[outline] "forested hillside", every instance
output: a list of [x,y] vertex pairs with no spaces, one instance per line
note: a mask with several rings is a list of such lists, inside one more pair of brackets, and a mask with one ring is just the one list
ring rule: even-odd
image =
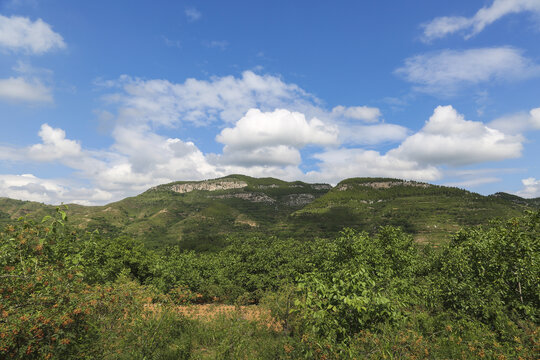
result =
[[[281,239],[292,238],[309,241],[316,237],[333,238],[345,227],[374,234],[380,226],[391,225],[400,227],[418,241],[437,243],[449,241],[451,234],[463,226],[486,224],[488,220],[496,217],[507,218],[521,214],[524,210],[538,208],[538,201],[523,199],[509,194],[485,196],[454,188],[387,178],[357,178],[344,180],[334,187],[326,184],[310,184],[302,182],[287,182],[272,178],[255,178],[239,175],[232,175],[222,178],[196,182],[178,182],[157,186],[139,195],[103,206],[88,207],[79,205],[69,205],[71,222],[76,228],[91,232],[96,230],[109,236],[127,235],[139,239],[149,248],[164,248],[170,245],[178,245],[182,248],[203,251],[217,251],[225,246],[227,237],[275,236]],[[5,224],[23,215],[38,221],[44,216],[53,214],[55,207],[36,203],[5,199],[0,199],[0,224]]]
[[522,198],[515,196],[512,200],[497,196],[485,196],[460,189],[417,182],[385,178],[351,178],[343,181],[326,194],[293,214],[292,218],[297,228],[302,228],[302,222],[306,224],[305,231],[318,231],[321,235],[329,230],[338,231],[344,227],[348,227],[373,232],[381,226],[388,225],[399,226],[406,232],[413,235],[417,241],[438,242],[448,240],[450,234],[464,226],[485,224],[488,220],[497,217],[506,218],[519,215],[525,208],[535,208],[534,204],[524,199],[521,203],[514,200]]
[[124,236],[116,237],[86,232],[70,225],[69,210],[58,209],[55,215],[36,222],[24,218],[5,226],[0,234],[0,359],[402,359],[520,359],[537,359],[539,342],[540,286],[540,211],[528,212],[519,217],[461,230],[453,234],[450,241],[437,249],[416,243],[412,237],[396,227],[381,227],[373,234],[346,229],[334,238],[308,241],[270,237],[229,237],[221,250],[214,252],[192,252],[174,246],[157,251],[146,248],[142,241]]

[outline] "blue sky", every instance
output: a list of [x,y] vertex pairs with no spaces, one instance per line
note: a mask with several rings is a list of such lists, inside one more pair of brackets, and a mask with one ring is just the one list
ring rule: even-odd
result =
[[527,197],[540,197],[540,45],[540,0],[392,1],[361,2],[357,1],[119,1],[0,0],[0,196],[54,203],[102,204],[140,193],[153,185],[179,180],[199,180],[237,173],[334,184],[345,178],[361,176],[387,176],[460,187],[484,194],[504,191]]

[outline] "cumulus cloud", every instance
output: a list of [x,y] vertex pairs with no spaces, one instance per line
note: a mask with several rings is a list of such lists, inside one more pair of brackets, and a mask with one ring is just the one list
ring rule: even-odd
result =
[[526,198],[535,198],[540,197],[540,179],[537,179],[533,177],[531,177],[522,180],[523,188],[515,194],[519,196]]
[[249,148],[258,147],[262,145],[271,145],[280,144],[291,145],[297,147],[301,147],[308,144],[329,145],[337,143],[337,129],[324,123],[316,118],[307,121],[304,114],[283,109],[277,109],[272,112],[262,112],[258,109],[251,109],[236,123],[234,128],[226,128],[215,138],[220,142],[228,146],[238,148]]
[[115,106],[119,121],[128,122],[149,123],[162,126],[176,126],[182,123],[190,123],[201,126],[222,122],[233,123],[239,120],[249,109],[256,108],[267,113],[281,108],[302,113],[310,118],[316,117],[324,121],[359,121],[367,123],[377,123],[382,115],[378,108],[363,106],[337,106],[329,111],[322,106],[322,101],[292,83],[287,83],[277,76],[257,74],[251,71],[245,71],[238,77],[231,76],[213,77],[208,80],[188,79],[183,83],[173,83],[166,80],[145,80],[124,75],[117,80],[104,81],[100,80],[95,82],[97,86],[121,90],[103,97],[109,104]]
[[61,35],[53,31],[50,25],[40,19],[33,21],[25,17],[15,16],[7,17],[0,14],[0,47],[12,51],[21,51],[33,54],[42,54],[51,50],[65,48],[66,45]]
[[457,166],[515,158],[521,156],[523,138],[519,136],[510,136],[489,127],[480,122],[468,121],[451,106],[438,106],[423,128],[415,134],[409,137],[397,148],[390,151],[389,153],[400,158],[414,160],[424,164]]
[[53,101],[52,90],[45,86],[39,79],[28,80],[22,77],[11,77],[6,79],[0,79],[0,100],[12,102],[49,103]]
[[[211,79],[207,81],[188,79],[185,83],[176,84],[163,80],[145,80],[123,77],[117,81],[101,81],[99,85],[111,89],[121,89],[115,93],[106,96],[107,105],[112,109],[100,109],[99,114],[105,113],[114,144],[106,150],[93,151],[83,148],[79,142],[68,138],[64,131],[44,124],[40,132],[42,142],[22,148],[6,147],[0,148],[0,159],[7,161],[40,162],[57,162],[74,170],[78,177],[91,182],[96,188],[113,194],[113,200],[137,193],[157,184],[184,179],[197,180],[222,176],[232,173],[243,173],[255,176],[277,176],[288,179],[299,178],[302,173],[297,166],[301,163],[300,148],[310,145],[321,146],[338,143],[338,129],[331,121],[330,112],[317,105],[317,99],[306,93],[296,85],[283,82],[279,77],[244,72],[239,79],[231,76]],[[232,124],[220,134],[224,148],[222,154],[204,154],[193,142],[159,134],[160,127],[172,131],[183,124],[203,125]],[[325,121],[289,110],[274,111],[281,106],[288,108],[302,108],[313,113],[323,113]],[[257,144],[249,144],[236,138],[239,133],[247,139],[257,139]],[[251,107],[260,109],[247,114]],[[249,133],[258,128],[261,132]],[[251,127],[256,121],[258,127]],[[248,147],[249,151],[239,150]]]
[[115,184],[122,184],[126,181],[140,185],[150,184],[159,181],[166,182],[184,178],[193,179],[199,179],[216,174],[215,170],[207,161],[204,155],[193,142],[185,142],[179,139],[165,137],[154,133],[145,128],[118,127],[114,131],[115,143],[112,148],[121,157],[115,161],[111,171],[106,171],[104,186],[108,183]]
[[[278,77],[245,72],[239,77],[216,77],[206,81],[193,79],[177,84],[162,80],[145,80],[123,77],[116,81],[100,82],[114,93],[105,97],[109,108],[98,111],[108,121],[113,143],[108,149],[90,150],[77,140],[70,139],[64,130],[43,124],[39,132],[41,142],[24,147],[0,146],[0,160],[21,162],[58,163],[67,166],[82,183],[62,183],[61,190],[48,188],[45,181],[27,181],[22,184],[5,186],[4,192],[30,198],[30,194],[41,194],[41,199],[75,199],[75,190],[80,194],[91,190],[111,197],[93,202],[112,201],[139,193],[154,185],[180,180],[198,180],[238,173],[261,177],[271,176],[289,180],[298,179],[333,182],[352,176],[386,176],[427,181],[442,179],[444,167],[507,159],[520,156],[522,137],[509,135],[478,122],[467,121],[451,107],[438,107],[422,129],[414,135],[402,126],[384,123],[379,109],[362,106],[354,107],[337,106],[328,111],[320,101],[294,84],[285,83]],[[224,145],[220,153],[205,153],[193,142],[174,135],[178,128],[189,125],[222,127],[215,140]],[[376,144],[385,141],[402,141],[400,145],[384,153],[362,148],[358,145]],[[311,153],[318,163],[314,164],[316,170],[307,173],[301,170],[306,155]],[[56,191],[55,195],[47,194],[45,190]],[[160,134],[165,129],[168,136]]]
[[[154,185],[182,179],[200,179],[226,175],[208,163],[202,152],[192,142],[184,142],[179,139],[163,137],[141,128],[115,128],[115,143],[109,150],[93,151],[83,148],[79,142],[67,138],[64,130],[43,124],[39,133],[43,142],[22,148],[0,146],[0,160],[9,161],[46,163],[57,162],[74,170],[78,178],[91,182],[93,191],[110,194],[106,200],[117,200],[145,190]],[[57,193],[46,201],[44,196],[31,198],[28,194],[28,188],[24,192],[14,193],[10,187],[8,194],[26,194],[20,198],[49,202],[55,199],[74,201],[73,189],[85,188],[79,185],[67,184],[61,188],[53,189]],[[69,195],[60,197],[60,193]]]
[[328,125],[316,118],[307,121],[304,114],[283,109],[277,109],[272,112],[262,112],[257,109],[251,109],[231,128],[225,128],[215,139],[224,145],[222,160],[228,163],[250,165],[298,165],[301,161],[299,149],[310,144],[319,146],[334,145],[338,144],[338,131],[336,127]]
[[514,134],[519,134],[527,131],[536,130],[540,130],[540,108],[536,108],[526,112],[522,112],[501,117],[494,120],[488,125],[491,127],[497,129],[505,133]]
[[536,14],[540,14],[540,1],[536,0],[494,0],[491,5],[480,9],[473,17],[451,16],[437,17],[428,23],[423,25],[424,31],[422,39],[426,42],[430,42],[435,39],[444,37],[457,32],[461,32],[465,34],[465,38],[467,39],[481,32],[487,26],[507,15],[525,12],[531,12]]
[[51,161],[61,159],[61,158],[79,156],[81,153],[81,147],[79,143],[73,140],[66,139],[66,135],[64,130],[57,128],[53,128],[47,124],[43,124],[38,134],[41,138],[43,142],[42,144],[35,144],[28,149],[28,155],[32,158],[41,161]]
[[[23,148],[0,148],[0,159],[14,161],[59,162],[76,171],[79,176],[92,184],[91,188],[69,183],[53,189],[48,181],[15,177],[2,185],[1,195],[47,202],[64,201],[84,202],[84,197],[78,198],[73,194],[89,194],[92,203],[116,200],[145,190],[154,185],[179,180],[196,180],[218,177],[233,173],[241,173],[253,176],[272,176],[290,180],[323,181],[334,183],[346,177],[365,176],[384,176],[435,182],[443,177],[442,166],[456,166],[512,158],[520,155],[522,137],[508,136],[481,123],[466,120],[450,106],[437,108],[421,130],[409,136],[397,147],[385,153],[359,148],[335,147],[340,145],[337,128],[314,118],[307,120],[304,114],[283,109],[267,112],[251,109],[231,127],[223,129],[216,139],[224,145],[222,154],[205,154],[192,142],[158,135],[146,124],[118,124],[113,131],[114,145],[106,151],[91,151],[83,148],[79,142],[67,138],[65,131],[44,124],[39,132],[42,142]],[[299,168],[303,161],[299,150],[308,145],[324,147],[313,157],[318,161],[317,170],[304,173]]]
[[246,168],[257,166],[298,166],[302,161],[300,151],[295,147],[284,145],[276,145],[272,146],[263,146],[248,150],[243,150],[237,151],[226,146],[223,150],[223,155],[216,157],[214,161],[218,164],[235,165]]
[[328,115],[329,119],[333,120],[339,129],[339,139],[341,143],[346,143],[352,145],[372,145],[390,142],[397,142],[403,140],[408,134],[409,130],[403,126],[385,123],[381,120],[382,114],[379,108],[364,106],[357,106],[347,107],[339,105],[333,108]]
[[307,113],[303,110],[317,111],[313,105],[315,99],[296,85],[283,82],[279,77],[268,75],[259,75],[246,70],[239,79],[232,76],[214,77],[209,80],[188,79],[183,83],[172,83],[166,80],[145,80],[123,76],[118,81],[100,82],[106,85],[120,87],[123,91],[106,96],[106,100],[111,104],[118,106],[118,117],[120,121],[138,122],[166,126],[175,126],[182,122],[204,125],[222,121],[231,123],[237,121],[251,108],[258,108],[264,111],[272,111],[277,108],[288,108]]
[[91,151],[83,149],[78,141],[67,139],[65,131],[59,128],[53,128],[47,124],[43,124],[38,134],[43,142],[25,147],[20,147],[0,146],[0,160],[12,162],[24,162],[47,163],[57,162],[84,173],[86,178],[92,178],[99,175],[100,171],[106,167],[106,163],[99,159],[109,157],[113,155],[103,151]]
[[93,205],[111,200],[112,194],[99,189],[92,189],[81,187],[79,188],[71,186],[58,179],[42,179],[31,174],[11,175],[0,175],[0,196],[25,200],[41,202],[52,204],[69,203],[77,203],[87,205]]
[[416,90],[429,93],[444,94],[451,95],[463,86],[497,80],[515,80],[524,79],[540,75],[540,65],[534,63],[529,59],[523,56],[520,50],[508,47],[496,47],[494,48],[483,48],[460,51],[447,50],[414,56],[406,59],[403,67],[397,69],[395,73],[401,76],[406,80],[414,84]]
[[183,83],[174,83],[164,80],[146,80],[124,76],[115,81],[96,81],[96,85],[106,88],[121,90],[105,96],[106,101],[113,107],[106,114],[115,114],[116,121],[120,124],[149,124],[153,126],[176,127],[182,124],[193,124],[197,126],[207,126],[222,123],[235,123],[244,116],[249,109],[259,109],[263,112],[271,112],[277,109],[283,109],[304,114],[308,118],[317,118],[329,126],[336,126],[339,130],[339,140],[351,144],[376,144],[380,142],[393,142],[401,140],[407,135],[407,129],[401,126],[383,123],[380,109],[366,106],[353,106],[347,107],[339,105],[330,110],[325,109],[320,100],[294,84],[284,82],[280,77],[269,75],[260,75],[250,71],[244,71],[240,77],[227,76],[223,77],[214,77],[209,80],[188,79]]
[[435,109],[433,114],[420,131],[407,137],[398,147],[394,148],[383,154],[377,151],[370,151],[358,148],[348,148],[331,149],[317,154],[313,157],[319,160],[319,170],[308,173],[307,177],[311,179],[319,178],[333,183],[341,178],[359,176],[384,176],[426,181],[440,180],[444,175],[441,167],[448,166],[454,167],[485,162],[515,158],[521,156],[523,138],[519,136],[508,136],[497,130],[489,128],[480,122],[468,121],[451,106],[440,106]]
[[326,181],[331,183],[335,183],[345,178],[362,176],[391,177],[424,181],[433,181],[441,178],[442,174],[440,170],[434,166],[430,165],[424,165],[413,160],[402,159],[391,154],[382,154],[377,151],[360,149],[359,148],[351,149],[342,148],[331,150],[317,154],[313,157],[320,161],[319,166],[319,170],[310,172],[305,175],[307,179],[318,181]]

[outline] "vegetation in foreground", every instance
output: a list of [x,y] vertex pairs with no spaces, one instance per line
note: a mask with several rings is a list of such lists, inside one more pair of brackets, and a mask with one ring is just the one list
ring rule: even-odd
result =
[[333,240],[296,241],[271,238],[228,239],[223,251],[211,253],[197,253],[172,247],[159,252],[148,250],[139,241],[126,237],[110,238],[94,233],[79,234],[66,224],[67,214],[59,209],[57,215],[38,224],[25,219],[6,226],[0,236],[0,358],[27,359],[426,359],[537,359],[539,354],[540,278],[540,211],[530,212],[507,221],[492,222],[489,226],[464,229],[455,234],[450,243],[436,250],[416,244],[411,236],[394,227],[383,227],[374,235],[346,229]]

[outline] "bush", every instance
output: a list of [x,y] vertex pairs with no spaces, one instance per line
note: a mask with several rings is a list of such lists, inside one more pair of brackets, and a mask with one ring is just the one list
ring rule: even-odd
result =
[[504,222],[496,222],[487,228],[474,228],[460,231],[454,237],[451,242],[434,261],[432,272],[433,302],[440,303],[443,308],[474,316],[485,322],[504,329],[509,316],[513,319],[520,318],[538,322],[540,314],[540,245],[540,212],[530,213],[525,216]]

